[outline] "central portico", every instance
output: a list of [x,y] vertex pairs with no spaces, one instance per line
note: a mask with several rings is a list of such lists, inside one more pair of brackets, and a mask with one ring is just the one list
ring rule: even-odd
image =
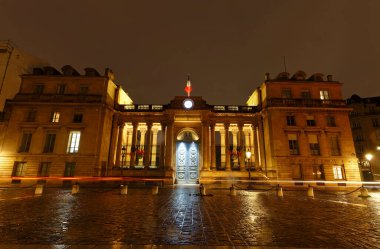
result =
[[[111,135],[111,152],[109,158],[109,174],[114,175],[156,177],[163,177],[168,182],[179,184],[193,184],[208,180],[213,180],[229,178],[240,179],[248,177],[248,170],[260,169],[264,166],[259,154],[262,136],[259,131],[260,121],[256,107],[244,106],[208,105],[202,97],[196,96],[177,96],[167,105],[119,105],[113,121],[114,131]],[[252,155],[251,159],[246,157],[246,151],[250,151]]]

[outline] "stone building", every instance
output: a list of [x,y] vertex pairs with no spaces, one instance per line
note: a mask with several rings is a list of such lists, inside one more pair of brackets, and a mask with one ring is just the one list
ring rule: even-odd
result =
[[21,82],[20,75],[24,74],[31,73],[34,67],[46,66],[49,64],[44,61],[36,57],[21,50],[15,46],[12,42],[8,41],[0,41],[0,113],[3,109],[5,104],[6,99],[10,99],[14,97],[16,93],[18,93]]
[[267,73],[265,82],[252,93],[246,105],[209,105],[201,96],[191,96],[191,83],[189,79],[186,88],[187,96],[176,96],[166,105],[134,104],[119,84],[115,84],[112,72],[107,69],[104,76],[89,67],[84,75],[80,75],[72,66],[64,66],[61,73],[53,68],[35,69],[33,75],[23,75],[21,90],[6,106],[10,116],[2,124],[3,142],[0,149],[0,176],[126,176],[163,179],[166,183],[187,184],[191,183],[246,179],[315,180],[360,180],[348,116],[350,111],[341,95],[341,83],[332,80],[330,75],[326,82],[321,74],[315,74],[308,78],[302,70],[290,77],[288,73],[282,73],[273,80]]
[[362,179],[366,181],[380,180],[380,97],[376,97],[362,98],[357,95],[352,95],[352,97],[347,101],[349,106],[353,109],[350,115],[350,119],[352,132],[357,156],[359,160],[359,167],[362,175]]
[[249,105],[256,105],[261,106],[260,111],[263,121],[263,131],[264,142],[263,157],[268,171],[272,172],[271,176],[279,179],[322,180],[360,180],[357,161],[349,122],[349,113],[351,109],[347,107],[346,103],[342,96],[342,83],[333,80],[331,75],[327,76],[327,81],[323,80],[323,75],[318,73],[307,78],[305,72],[299,71],[290,77],[288,72],[281,73],[273,80],[267,73],[265,82],[252,94],[247,103]]

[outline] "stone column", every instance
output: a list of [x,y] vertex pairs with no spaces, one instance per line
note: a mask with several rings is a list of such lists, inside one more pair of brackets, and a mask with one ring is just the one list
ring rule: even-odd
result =
[[259,157],[260,165],[264,171],[265,170],[267,174],[267,169],[265,163],[265,152],[264,154],[265,148],[264,137],[263,122],[262,117],[260,117],[259,120],[257,130],[258,137],[258,141]]
[[118,136],[116,152],[116,160],[115,164],[118,168],[119,167],[121,166],[120,162],[121,156],[122,140],[123,140],[124,129],[125,123],[120,123],[118,126]]
[[152,145],[151,149],[152,147],[151,156],[151,166],[157,166],[156,163],[157,147],[157,142],[158,130],[156,126],[153,128],[152,129]]
[[240,165],[240,170],[245,170],[245,160],[244,162],[245,156],[244,143],[243,128],[243,124],[240,124],[239,122],[238,127],[239,143],[238,145],[240,148],[239,163],[240,161],[239,167]]
[[126,162],[130,162],[131,158],[131,150],[132,142],[133,128],[132,130],[128,129],[127,132],[126,150]]
[[203,134],[202,138],[203,138],[202,144],[203,152],[203,170],[209,170],[209,140],[209,126],[208,122],[203,122],[202,127],[203,130]]
[[146,135],[147,129],[144,127],[140,127],[140,136],[141,134],[140,140],[140,144],[139,148],[140,150],[143,149],[144,151],[144,153],[143,158],[138,159],[138,166],[144,166],[145,154],[146,149],[145,146]]
[[116,142],[118,135],[118,116],[116,115],[114,115],[113,119],[111,135],[111,138],[109,150],[108,166],[108,170],[111,170],[115,165],[115,152]]
[[253,153],[255,166],[256,168],[261,167],[261,164],[259,154],[258,134],[258,130],[257,127],[253,126],[253,148],[254,152]]
[[[232,146],[233,152],[236,152],[237,154],[238,138],[238,131],[234,126],[231,132],[233,136]],[[236,166],[236,163],[237,165],[239,160],[237,157],[231,162],[234,164],[230,166]]]
[[216,149],[215,140],[215,123],[212,123],[210,124],[211,128],[211,164],[210,166],[211,170],[215,170],[216,168],[216,158],[215,147]]
[[221,130],[219,131],[220,133],[221,148],[221,166],[226,166],[226,152],[225,154],[226,150],[225,139],[225,134],[226,134],[225,130]]
[[328,143],[329,144],[328,138],[325,131],[323,130],[322,129],[319,142],[320,146],[320,155],[323,156],[327,156],[329,153]]
[[161,124],[161,137],[160,152],[159,163],[159,167],[160,167],[164,168],[165,164],[165,152],[166,130],[167,124],[163,122]]
[[172,121],[168,123],[167,128],[166,134],[166,138],[165,163],[165,168],[174,170],[173,169],[172,157],[173,155],[173,123]]
[[138,134],[138,124],[139,123],[135,122],[131,124],[133,125],[132,138],[131,153],[130,166],[133,167],[135,166],[136,152],[137,132]]
[[147,124],[147,128],[146,145],[144,151],[144,164],[145,168],[148,168],[150,166],[151,148],[151,137],[152,131],[151,133],[152,128],[152,124],[153,123],[149,122]]
[[231,170],[230,158],[229,149],[229,123],[225,123],[224,125],[225,131],[225,149],[226,165],[226,170],[229,171]]

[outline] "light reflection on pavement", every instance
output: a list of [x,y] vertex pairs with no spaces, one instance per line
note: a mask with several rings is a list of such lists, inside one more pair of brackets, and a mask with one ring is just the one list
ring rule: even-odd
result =
[[158,196],[151,195],[151,188],[130,188],[127,195],[119,195],[119,189],[81,188],[80,193],[72,196],[70,190],[58,188],[46,188],[42,196],[33,196],[34,189],[0,189],[0,248],[14,248],[18,245],[22,248],[44,248],[43,245],[56,245],[48,248],[67,248],[72,245],[81,248],[123,248],[127,245],[172,245],[294,247],[313,248],[321,247],[346,248],[380,248],[380,192],[370,192],[371,197],[365,199],[358,197],[358,193],[347,195],[338,195],[333,192],[315,191],[315,199],[308,198],[305,191],[284,191],[284,198],[277,198],[273,190],[265,192],[239,190],[237,196],[229,196],[229,190],[207,190],[211,196],[198,196],[198,187],[161,188]]

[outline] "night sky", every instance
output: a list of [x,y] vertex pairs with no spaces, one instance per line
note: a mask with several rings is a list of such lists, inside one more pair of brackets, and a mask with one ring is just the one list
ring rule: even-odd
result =
[[308,76],[317,72],[333,75],[334,79],[344,83],[344,96],[349,97],[355,93],[363,97],[380,95],[380,0],[345,0],[238,0],[234,1],[222,0],[158,0],[144,1],[110,0],[106,1],[94,0],[0,0],[0,40],[10,40],[18,47],[47,61],[59,69],[68,63],[82,73],[84,67],[93,67],[102,73],[106,67],[113,69],[117,83],[122,84],[136,104],[167,104],[174,96],[185,95],[184,88],[187,74],[192,75],[193,95],[202,96],[210,104],[244,104],[250,94],[263,81],[266,71],[273,77],[284,70],[283,56],[286,57],[287,71],[292,74],[298,70],[304,70]]

